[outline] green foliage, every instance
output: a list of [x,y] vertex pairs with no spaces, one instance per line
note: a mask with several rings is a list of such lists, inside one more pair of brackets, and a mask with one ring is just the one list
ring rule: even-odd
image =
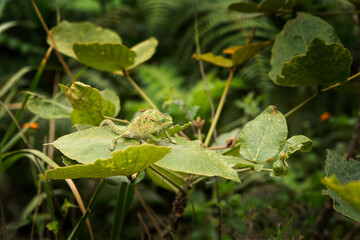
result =
[[276,80],[276,84],[284,86],[311,86],[328,85],[345,82],[350,73],[350,67],[352,62],[352,58],[348,49],[344,48],[341,44],[336,43],[326,44],[325,41],[315,37],[308,46],[305,55],[299,55],[294,57],[288,62],[283,64],[281,71],[281,75]]
[[120,101],[118,97],[111,90],[107,90],[103,92],[104,96],[97,89],[93,88],[89,85],[84,84],[80,82],[76,82],[69,88],[64,85],[60,85],[61,90],[64,92],[73,108],[71,115],[71,119],[74,124],[78,124],[99,125],[104,118],[104,116],[115,117],[118,113],[120,109]]
[[327,155],[325,169],[327,178],[323,178],[323,182],[328,188],[328,190],[323,190],[323,194],[328,195],[334,200],[334,209],[347,216],[357,221],[360,221],[359,201],[358,197],[360,174],[359,176],[359,171],[360,163],[358,159],[350,159],[348,161],[338,153],[332,150],[328,150]]
[[280,80],[277,80],[282,77],[282,69],[284,64],[288,62],[292,58],[297,55],[305,54],[307,48],[314,38],[319,38],[326,41],[329,45],[334,42],[339,42],[339,40],[335,34],[334,29],[325,21],[318,17],[315,17],[309,14],[305,13],[298,13],[296,18],[292,21],[288,21],[285,25],[282,31],[276,36],[274,46],[273,46],[271,59],[272,69],[269,75],[272,80],[276,83]]
[[247,123],[242,130],[239,137],[240,145],[240,153],[245,159],[259,163],[264,162],[274,157],[280,150],[284,146],[288,133],[286,121],[283,115],[273,106],[268,106],[260,115],[250,122]]
[[159,145],[166,146],[172,146],[172,151],[159,161],[156,165],[163,168],[175,171],[205,176],[218,176],[235,181],[240,182],[240,180],[235,170],[232,169],[226,162],[226,157],[205,149],[201,147],[199,141],[187,141],[182,138],[175,138],[177,144],[175,145],[162,143]]

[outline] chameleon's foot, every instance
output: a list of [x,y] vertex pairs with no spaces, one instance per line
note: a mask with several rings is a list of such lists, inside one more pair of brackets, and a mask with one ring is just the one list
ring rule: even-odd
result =
[[166,130],[165,133],[165,134],[171,143],[176,144],[177,143],[175,139],[174,140]]
[[116,145],[118,140],[119,140],[120,137],[116,137],[116,138],[112,140],[110,147],[109,146],[110,151],[113,151],[115,147],[115,145]]

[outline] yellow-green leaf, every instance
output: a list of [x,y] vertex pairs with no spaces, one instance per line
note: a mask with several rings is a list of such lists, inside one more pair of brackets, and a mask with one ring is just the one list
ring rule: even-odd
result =
[[273,42],[271,41],[266,41],[262,42],[254,43],[238,46],[233,47],[223,50],[224,53],[230,54],[232,55],[232,59],[233,65],[238,66],[242,65],[244,63],[250,59],[255,55],[265,48],[267,46]]
[[360,181],[353,181],[348,183],[344,185],[341,184],[335,175],[333,175],[329,178],[325,177],[322,181],[326,186],[337,194],[341,198],[354,208],[359,214],[360,212]]
[[118,150],[111,152],[112,157],[105,159],[100,159],[90,164],[77,164],[72,166],[56,168],[51,170],[46,171],[46,177],[53,179],[65,179],[88,178],[102,178],[121,175],[126,176],[130,176],[133,174],[143,170],[152,164],[158,161],[171,151],[171,147],[158,146],[150,144],[142,144],[144,145],[130,146],[122,150]]
[[233,61],[222,56],[218,56],[213,54],[214,53],[204,53],[206,54],[196,55],[198,54],[193,54],[193,59],[194,57],[197,61],[198,60],[204,61],[221,67],[227,68],[231,68],[233,65]]

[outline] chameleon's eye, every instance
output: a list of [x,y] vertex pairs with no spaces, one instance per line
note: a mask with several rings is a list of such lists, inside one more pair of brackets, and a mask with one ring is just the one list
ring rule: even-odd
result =
[[161,122],[164,123],[166,122],[166,118],[162,118]]

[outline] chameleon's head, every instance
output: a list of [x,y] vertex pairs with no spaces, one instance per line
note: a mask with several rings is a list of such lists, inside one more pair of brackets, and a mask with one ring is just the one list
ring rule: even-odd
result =
[[173,123],[172,118],[169,114],[168,116],[163,115],[163,117],[161,119],[161,130],[165,130],[170,127]]

